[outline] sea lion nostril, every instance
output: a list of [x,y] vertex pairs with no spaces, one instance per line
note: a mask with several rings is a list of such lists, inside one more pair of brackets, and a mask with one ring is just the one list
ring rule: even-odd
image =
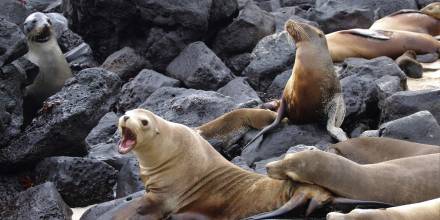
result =
[[129,116],[123,116],[124,123],[125,122],[129,119]]

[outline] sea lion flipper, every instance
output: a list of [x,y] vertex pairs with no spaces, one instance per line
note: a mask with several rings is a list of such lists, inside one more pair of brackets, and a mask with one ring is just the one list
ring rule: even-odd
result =
[[280,105],[277,112],[277,115],[273,123],[266,127],[262,130],[250,141],[243,147],[243,150],[247,148],[249,145],[255,141],[261,136],[268,131],[271,130],[278,125],[285,116],[287,103],[286,102],[282,96],[281,100]]
[[342,33],[343,33],[356,35],[364,37],[366,37],[379,40],[389,40],[391,39],[390,35],[393,33],[389,31],[376,30],[364,29],[351,29],[349,30],[344,30],[339,32]]
[[347,210],[347,211],[351,210],[356,207],[360,206],[364,208],[387,208],[394,207],[395,205],[387,203],[376,201],[359,200],[351,199],[340,197],[336,197],[332,199],[331,204],[332,206],[337,207],[338,210]]
[[348,139],[346,134],[340,127],[344,119],[345,115],[345,104],[341,93],[337,93],[333,98],[328,104],[327,109],[327,118],[328,116],[327,124],[326,126],[327,130],[331,136],[339,141],[344,141]]
[[305,194],[300,193],[296,193],[289,201],[279,208],[271,212],[269,212],[263,213],[246,218],[246,220],[255,220],[271,218],[279,216],[288,212],[294,209],[299,206],[303,205],[307,202],[307,198]]

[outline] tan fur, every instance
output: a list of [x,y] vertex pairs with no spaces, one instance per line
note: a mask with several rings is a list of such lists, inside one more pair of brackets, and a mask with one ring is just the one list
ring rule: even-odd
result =
[[440,178],[440,153],[409,157],[373,164],[361,165],[337,155],[321,151],[304,151],[292,154],[288,154],[284,160],[270,163],[267,165],[268,175],[273,178],[284,179],[291,178],[298,181],[314,183],[342,196],[353,199],[377,201],[399,205],[420,202],[435,198],[440,197],[440,184],[437,183]]
[[[212,219],[238,219],[259,213],[273,210],[283,205],[296,193],[302,193],[309,198],[313,197],[322,202],[329,200],[331,196],[328,192],[317,186],[295,183],[290,180],[275,180],[265,176],[246,171],[234,165],[221,156],[198,132],[183,125],[167,121],[146,110],[136,109],[127,112],[119,121],[119,129],[129,129],[136,134],[136,144],[132,150],[138,159],[142,178],[148,191],[144,197],[129,206],[131,211],[121,210],[114,215],[113,219],[126,219],[140,215],[133,210],[139,210],[143,219],[160,219],[165,218],[171,214],[186,213],[192,213]],[[148,120],[148,125],[143,125],[140,120]]]
[[371,59],[381,56],[386,56],[395,59],[404,53],[409,50],[414,50],[417,54],[436,53],[440,52],[440,42],[435,39],[431,35],[405,31],[386,31],[390,38],[389,40],[383,40],[360,36],[348,33],[345,31],[340,31],[325,35],[326,36],[330,53],[334,62],[341,62],[350,57],[357,57]]
[[440,198],[427,201],[418,203],[383,209],[356,209],[347,214],[332,212],[327,215],[327,220],[440,220]]
[[377,163],[400,158],[422,155],[436,153],[440,153],[440,146],[432,145],[422,144],[389,138],[380,137],[361,137],[357,138],[353,138],[330,146],[329,151],[361,164],[368,164]]
[[420,12],[399,13],[399,14],[387,16],[378,20],[374,22],[370,29],[375,30],[392,30],[407,31],[427,34],[435,36],[440,34],[440,3],[438,2],[436,3],[432,3],[420,10]]

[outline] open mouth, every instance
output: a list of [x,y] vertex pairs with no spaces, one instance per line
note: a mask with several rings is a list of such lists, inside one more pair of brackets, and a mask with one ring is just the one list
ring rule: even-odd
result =
[[51,33],[50,28],[46,27],[41,31],[39,31],[41,32],[31,37],[31,40],[37,42],[42,43],[46,42],[50,40]]
[[118,147],[118,152],[121,154],[125,154],[132,150],[136,144],[136,134],[129,129],[130,128],[122,127],[122,137]]

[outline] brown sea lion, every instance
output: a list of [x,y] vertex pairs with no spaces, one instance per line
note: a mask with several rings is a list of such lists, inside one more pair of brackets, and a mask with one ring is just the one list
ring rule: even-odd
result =
[[348,139],[345,133],[340,127],[345,115],[345,105],[339,80],[336,75],[323,32],[317,28],[304,23],[288,20],[285,24],[285,29],[290,36],[295,41],[296,47],[296,55],[292,73],[286,85],[279,103],[277,113],[277,117],[272,124],[265,128],[252,139],[246,146],[253,142],[261,135],[277,126],[284,117],[287,117],[291,123],[298,124],[302,124],[320,121],[325,121],[327,129],[331,136],[340,141]]
[[440,42],[430,35],[426,34],[404,31],[393,31],[361,29],[352,29],[350,30],[345,30],[332,33],[326,35],[329,51],[334,62],[341,62],[350,57],[357,57],[371,59],[382,56],[386,56],[395,59],[407,51],[412,50],[419,54],[435,54],[437,58],[440,51]]
[[281,212],[285,212],[310,200],[315,201],[310,203],[307,213],[313,211],[317,204],[336,202],[331,193],[318,186],[296,182],[289,180],[275,180],[266,176],[246,171],[231,163],[224,158],[196,131],[183,125],[167,121],[149,111],[141,109],[136,109],[127,112],[119,120],[118,126],[122,137],[118,150],[122,154],[133,151],[139,162],[140,174],[147,190],[145,196],[127,205],[125,209],[115,211],[112,215],[112,219],[128,219],[142,215],[142,219],[162,219],[174,214],[184,213],[180,217],[196,216],[201,219],[205,218],[214,219],[239,219],[259,213],[273,210],[281,207]]
[[302,182],[316,184],[345,197],[354,199],[379,201],[396,205],[401,205],[420,202],[435,198],[440,197],[440,184],[437,183],[440,178],[440,153],[416,156],[397,159],[374,164],[361,165],[341,156],[322,151],[305,151],[297,153],[288,154],[283,160],[269,163],[266,168],[270,177],[280,179],[291,179]]
[[394,13],[375,21],[369,29],[374,30],[395,30],[415,32],[428,34],[433,36],[440,35],[440,2],[436,2],[428,5],[423,8],[419,11],[415,10],[402,10]]
[[412,50],[408,50],[404,54],[400,56],[395,60],[400,69],[408,76],[412,78],[421,78],[423,75],[423,67],[416,59],[416,52]]
[[327,215],[327,220],[440,220],[440,198],[427,201],[418,203],[383,209],[356,209],[347,214],[332,212]]
[[329,146],[329,152],[335,153],[360,164],[369,164],[376,163],[407,157],[436,153],[440,153],[440,146],[424,144],[389,138],[381,137],[361,137],[357,138],[354,138]]

